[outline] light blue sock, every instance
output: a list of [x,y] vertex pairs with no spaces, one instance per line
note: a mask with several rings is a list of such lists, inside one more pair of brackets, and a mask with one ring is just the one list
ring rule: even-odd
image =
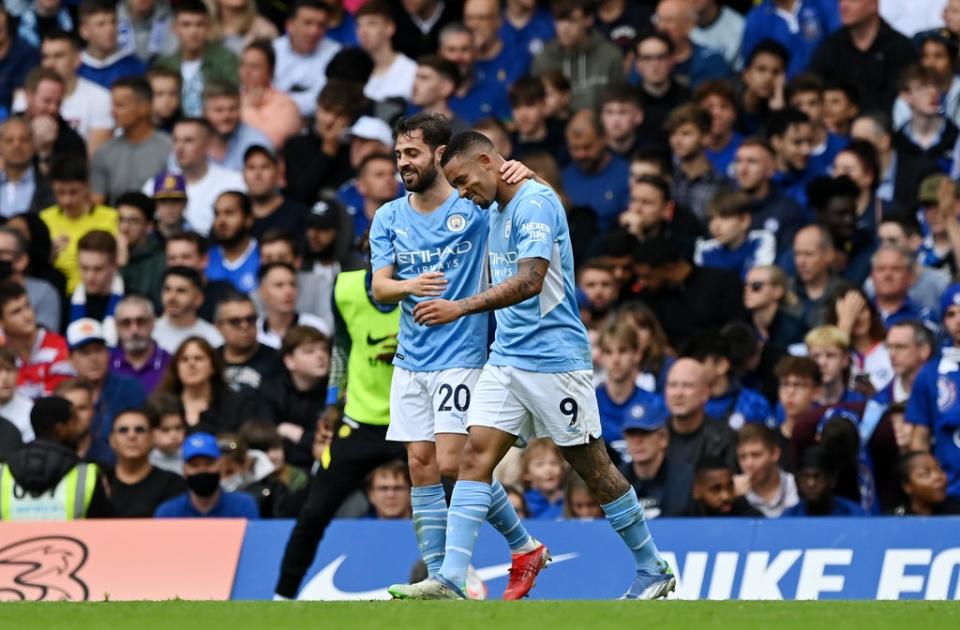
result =
[[412,516],[417,540],[421,555],[428,571],[428,575],[433,576],[439,569],[443,561],[446,537],[447,517],[447,508],[444,488],[440,483],[435,485],[412,487],[411,494]]
[[491,504],[486,519],[495,529],[503,535],[512,552],[521,552],[530,551],[532,540],[510,501],[504,488],[498,480],[493,480],[491,487]]
[[445,554],[442,565],[437,573],[462,589],[465,585],[468,567],[480,529],[490,508],[492,490],[490,484],[472,481],[457,481],[452,494],[448,516]]
[[653,573],[659,573],[665,565],[654,543],[644,518],[643,509],[638,500],[635,490],[631,487],[629,491],[611,503],[601,505],[610,524],[633,553],[637,570],[642,570]]

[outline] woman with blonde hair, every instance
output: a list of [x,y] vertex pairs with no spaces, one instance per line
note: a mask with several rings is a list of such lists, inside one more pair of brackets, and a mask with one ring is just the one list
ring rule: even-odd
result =
[[752,268],[747,274],[744,286],[744,306],[750,311],[753,325],[760,339],[766,343],[785,350],[794,345],[803,343],[806,327],[802,320],[790,311],[798,304],[798,298],[789,287],[787,276],[780,268],[774,265],[763,265]]
[[275,39],[279,34],[276,26],[267,19],[258,14],[255,0],[205,0],[211,16],[211,26],[209,40],[218,41],[225,47],[239,57],[247,45],[257,39]]

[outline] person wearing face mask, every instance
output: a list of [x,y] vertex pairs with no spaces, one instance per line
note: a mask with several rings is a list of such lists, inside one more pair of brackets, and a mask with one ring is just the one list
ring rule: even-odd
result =
[[75,453],[75,447],[80,437],[79,420],[70,402],[63,398],[53,396],[38,400],[31,411],[30,420],[36,439],[13,454],[7,464],[0,466],[0,521],[57,520],[110,517],[112,512],[104,477],[96,465],[82,462]]
[[221,454],[216,438],[212,434],[199,432],[188,437],[183,445],[184,475],[187,487],[186,492],[161,504],[154,513],[155,518],[233,518],[260,519],[259,511],[254,499],[246,493],[225,491],[220,485],[220,466],[219,461]]

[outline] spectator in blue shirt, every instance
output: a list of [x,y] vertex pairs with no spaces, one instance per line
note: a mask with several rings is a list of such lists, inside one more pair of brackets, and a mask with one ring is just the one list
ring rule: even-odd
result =
[[960,284],[952,284],[943,294],[940,307],[945,335],[950,345],[942,349],[941,356],[933,358],[921,369],[913,386],[906,410],[906,420],[912,427],[912,449],[927,452],[931,450],[948,476],[948,495],[960,498],[960,407],[958,393],[960,389],[960,290]]
[[77,74],[110,90],[114,80],[124,77],[144,75],[146,68],[142,61],[128,51],[119,48],[117,33],[117,22],[116,3],[105,0],[84,0],[79,7],[79,34],[88,45],[81,56],[82,62]]
[[668,117],[664,127],[668,134],[674,163],[673,182],[675,200],[678,206],[689,208],[701,222],[706,223],[708,203],[721,188],[725,188],[729,183],[725,176],[715,171],[705,152],[705,141],[710,129],[710,115],[702,110],[695,103],[688,103],[673,110]]
[[848,138],[829,131],[823,118],[823,102],[824,84],[820,78],[810,73],[804,73],[797,76],[786,85],[785,94],[788,103],[807,115],[811,123],[812,132],[809,171],[815,176],[830,174],[836,156],[849,142]]
[[696,12],[692,5],[684,0],[662,0],[657,6],[655,15],[657,28],[671,39],[674,45],[674,76],[678,82],[691,88],[695,88],[705,81],[730,77],[733,72],[721,53],[694,43],[689,37],[696,24]]
[[783,81],[789,57],[789,53],[778,43],[772,40],[762,40],[746,59],[741,77],[743,87],[740,96],[738,130],[745,135],[758,134],[771,111],[783,106]]
[[244,518],[252,520],[259,518],[259,513],[255,500],[248,494],[240,492],[228,492],[221,489],[219,466],[220,450],[213,434],[199,432],[192,435],[185,440],[182,448],[184,476],[188,491],[159,505],[154,515],[157,518]]
[[526,47],[501,38],[499,31],[501,23],[499,0],[467,0],[464,4],[464,24],[472,32],[476,51],[476,71],[479,82],[493,81],[508,88],[514,84],[516,80],[528,73],[531,61],[531,55]]
[[717,80],[707,82],[699,86],[693,96],[694,102],[710,115],[711,123],[709,132],[704,141],[706,156],[717,173],[733,178],[734,174],[733,164],[737,150],[743,140],[743,135],[735,130],[737,119],[737,101],[735,89],[728,81]]
[[750,55],[760,40],[773,39],[785,47],[790,52],[790,63],[787,69],[788,77],[792,77],[806,69],[817,48],[826,37],[840,27],[838,3],[832,0],[764,0],[747,14],[745,27],[741,44],[741,54],[746,57]]
[[863,516],[867,515],[861,506],[851,500],[835,495],[836,473],[835,465],[831,462],[828,453],[820,446],[811,446],[804,451],[801,457],[797,475],[797,488],[801,499],[798,504],[783,511],[783,517],[826,516]]
[[0,107],[9,112],[12,103],[14,90],[23,85],[27,74],[31,69],[39,65],[41,61],[40,51],[31,46],[21,38],[10,33],[10,17],[4,6],[0,3]]
[[622,431],[625,422],[631,418],[640,418],[664,406],[660,396],[640,388],[637,384],[641,355],[639,331],[632,321],[621,318],[614,320],[601,331],[597,344],[600,351],[600,363],[606,378],[605,382],[596,388],[596,392],[603,438],[609,448],[619,453],[621,461],[629,461]]
[[249,293],[258,287],[257,275],[260,264],[259,245],[252,235],[252,229],[254,220],[252,203],[246,194],[235,191],[225,191],[218,196],[213,207],[214,217],[211,235],[216,244],[209,252],[206,274],[208,281],[225,280],[231,282],[239,292]]
[[707,210],[710,239],[702,238],[698,239],[694,254],[694,263],[701,266],[724,268],[738,273],[743,280],[749,271],[756,266],[773,264],[776,256],[776,243],[773,234],[763,229],[751,230],[751,200],[746,194],[738,191],[719,191],[709,201]]
[[572,162],[563,170],[563,179],[566,190],[572,204],[591,207],[598,216],[598,229],[602,231],[611,226],[619,215],[629,205],[629,165],[627,161],[613,154],[605,145],[603,129],[598,116],[593,110],[581,110],[572,117],[566,128],[566,138]]
[[792,107],[788,107],[771,114],[767,120],[766,129],[771,144],[776,154],[777,170],[773,180],[775,185],[803,208],[807,208],[807,185],[814,177],[808,169],[812,147],[813,128],[806,114]]
[[544,45],[555,37],[554,21],[549,11],[539,6],[537,0],[506,0],[504,13],[499,33],[500,37],[506,45],[525,49],[531,56],[535,56],[543,50]]
[[566,466],[558,447],[550,439],[542,438],[531,441],[523,452],[522,459],[523,480],[526,489],[524,495],[530,518],[555,520],[562,517],[564,500],[563,483]]
[[712,331],[702,333],[687,346],[686,355],[701,362],[710,390],[710,396],[705,408],[706,415],[712,419],[729,424],[734,430],[738,430],[746,423],[757,423],[772,427],[775,423],[774,414],[767,400],[759,393],[744,386],[732,372],[731,354],[731,345],[727,338]]
[[455,93],[449,100],[449,107],[459,116],[472,125],[482,118],[493,117],[502,120],[510,120],[510,108],[505,84],[496,81],[496,77],[482,76],[477,70],[473,33],[461,24],[455,23],[445,26],[440,33],[439,55],[455,64],[460,72],[461,80]]

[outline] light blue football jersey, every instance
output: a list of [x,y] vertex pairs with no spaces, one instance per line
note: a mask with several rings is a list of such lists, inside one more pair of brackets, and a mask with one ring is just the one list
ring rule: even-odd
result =
[[[448,283],[442,299],[456,300],[475,295],[486,287],[485,258],[489,212],[460,197],[454,190],[441,207],[429,213],[418,212],[410,204],[408,195],[387,203],[375,213],[369,236],[373,271],[395,264],[395,277],[404,280],[414,278],[427,271],[443,271]],[[417,303],[434,299],[410,296],[401,302],[402,316],[394,365],[413,371],[433,371],[451,368],[478,368],[483,366],[487,356],[489,314],[483,313],[461,318],[449,325],[426,327],[415,322],[413,310]]]
[[525,182],[502,211],[490,210],[489,260],[492,282],[495,286],[516,275],[518,260],[525,258],[541,258],[550,262],[541,293],[515,305],[495,311],[497,329],[489,360],[492,365],[509,366],[528,371],[553,373],[592,369],[591,353],[586,329],[580,319],[576,303],[573,258],[565,212],[557,196],[550,188],[531,180]]

